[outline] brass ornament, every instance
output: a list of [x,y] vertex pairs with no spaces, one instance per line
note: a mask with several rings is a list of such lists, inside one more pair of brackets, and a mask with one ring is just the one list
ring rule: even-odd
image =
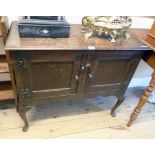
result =
[[132,22],[132,21],[131,17],[127,16],[84,16],[82,19],[82,33],[84,33],[84,38],[88,38],[96,34],[100,37],[105,37],[111,40],[111,42],[116,42],[116,38],[117,38],[121,37],[126,39],[130,38],[130,34],[127,31],[130,26],[131,26]]

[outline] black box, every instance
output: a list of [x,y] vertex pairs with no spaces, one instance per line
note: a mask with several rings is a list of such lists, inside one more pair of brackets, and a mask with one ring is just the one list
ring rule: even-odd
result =
[[49,20],[31,19],[21,19],[18,24],[19,33],[20,37],[26,37],[43,38],[68,38],[69,36],[70,31],[70,27],[66,20]]
[[25,16],[26,19],[37,19],[50,20],[61,20],[65,17],[63,16]]

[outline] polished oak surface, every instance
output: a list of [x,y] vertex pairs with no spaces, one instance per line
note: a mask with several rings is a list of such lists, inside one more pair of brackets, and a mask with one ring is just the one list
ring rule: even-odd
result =
[[116,41],[118,42],[114,43],[113,43],[106,39],[95,37],[90,38],[88,39],[84,39],[81,32],[81,25],[71,25],[71,27],[70,38],[66,39],[62,38],[53,39],[55,38],[20,38],[19,35],[18,31],[17,22],[13,22],[11,28],[6,46],[6,50],[54,50],[102,50],[151,50],[146,46],[144,46],[144,44],[132,36],[130,39],[122,39]]
[[150,48],[154,51],[155,51],[155,39],[148,35],[148,34],[150,30],[148,29],[132,29],[130,30],[133,35],[135,35],[136,39],[137,38]]

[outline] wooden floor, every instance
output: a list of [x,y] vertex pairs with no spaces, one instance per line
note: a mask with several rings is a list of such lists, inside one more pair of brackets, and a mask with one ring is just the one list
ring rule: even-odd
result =
[[126,127],[126,124],[129,118],[130,113],[136,105],[140,97],[144,90],[144,88],[136,87],[134,88],[129,88],[126,94],[126,98],[122,105],[117,109],[117,117],[113,118],[110,114],[110,108],[114,105],[116,101],[116,97],[102,97],[100,96],[96,98],[84,100],[78,100],[65,103],[60,102],[51,104],[41,105],[32,108],[32,110],[28,113],[28,117],[30,124],[29,131],[25,133],[20,130],[23,125],[23,123],[16,112],[13,100],[8,103],[0,102],[0,138],[103,138],[155,138],[155,104],[148,103],[140,114],[138,118],[135,122],[130,128]]

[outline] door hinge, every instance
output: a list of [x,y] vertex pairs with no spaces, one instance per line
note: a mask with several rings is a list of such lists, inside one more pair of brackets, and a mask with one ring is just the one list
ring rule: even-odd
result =
[[21,97],[24,98],[30,98],[31,97],[31,93],[30,89],[26,88],[27,89],[21,89],[20,94]]
[[18,60],[15,62],[15,66],[16,70],[22,71],[25,67],[26,69],[26,64],[25,60]]

